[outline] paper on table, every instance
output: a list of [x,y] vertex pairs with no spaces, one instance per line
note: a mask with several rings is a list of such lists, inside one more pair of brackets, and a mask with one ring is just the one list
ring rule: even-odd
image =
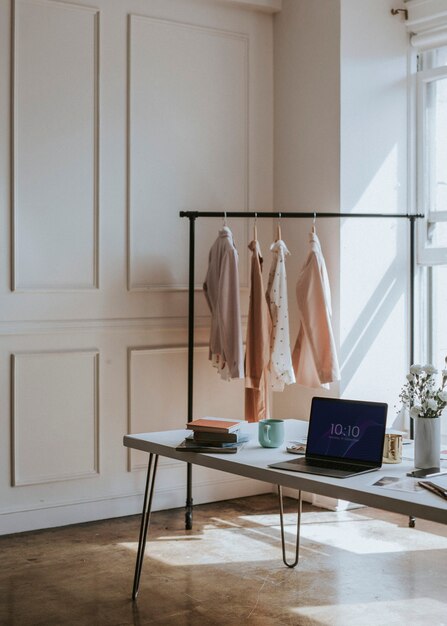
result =
[[389,476],[385,476],[380,479],[372,485],[375,486],[388,489],[397,490],[408,492],[417,492],[423,489],[414,479],[402,477]]

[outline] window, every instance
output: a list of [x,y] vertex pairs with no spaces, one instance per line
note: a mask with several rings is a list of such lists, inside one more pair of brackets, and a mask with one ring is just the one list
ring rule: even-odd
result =
[[447,46],[435,50],[419,53],[419,70],[417,76],[417,91],[418,95],[417,118],[418,134],[417,138],[418,184],[417,198],[418,212],[425,214],[425,219],[419,225],[418,262],[425,265],[447,264]]
[[[424,316],[427,321],[427,336],[422,343],[426,345],[426,360],[444,368],[444,360],[447,356],[447,46],[419,53],[417,79],[417,212],[425,214],[425,219],[418,224],[418,263],[425,266],[423,290],[426,294],[427,309]],[[442,421],[442,434],[447,437],[447,420],[445,415]]]

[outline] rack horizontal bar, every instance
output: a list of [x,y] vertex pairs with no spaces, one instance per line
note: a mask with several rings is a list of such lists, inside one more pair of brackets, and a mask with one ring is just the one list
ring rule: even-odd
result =
[[423,218],[423,214],[405,214],[359,213],[314,212],[272,212],[266,211],[252,212],[230,212],[218,211],[214,212],[208,211],[180,211],[178,216],[193,219],[202,217],[241,218],[278,218],[282,219],[293,218],[363,218],[392,218],[397,219],[401,218],[413,220]]

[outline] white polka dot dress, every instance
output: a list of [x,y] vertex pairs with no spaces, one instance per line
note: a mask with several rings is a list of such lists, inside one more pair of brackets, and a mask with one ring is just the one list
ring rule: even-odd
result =
[[283,240],[279,240],[272,244],[271,249],[273,256],[266,295],[270,310],[272,321],[272,329],[269,366],[270,374],[270,384],[273,391],[283,391],[285,386],[295,383],[295,375],[293,370],[290,346],[287,283],[285,263],[285,256],[290,254]]

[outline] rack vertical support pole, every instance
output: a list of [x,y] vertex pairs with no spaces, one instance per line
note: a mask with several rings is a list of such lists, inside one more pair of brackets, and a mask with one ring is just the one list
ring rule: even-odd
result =
[[[410,287],[409,320],[410,343],[409,356],[410,366],[414,363],[415,341],[415,264],[415,217],[413,214],[410,218],[410,276],[409,278],[410,282],[409,289]],[[413,439],[414,435],[414,425],[412,420],[410,418],[410,438]]]
[[[196,214],[189,214],[189,262],[188,315],[188,388],[187,393],[188,397],[187,406],[187,421],[193,421],[193,384],[194,362],[194,299],[195,295],[194,291],[195,283],[195,226]],[[192,530],[193,509],[192,486],[192,465],[187,462],[187,489],[185,515],[185,530]]]
[[[409,318],[410,342],[409,356],[410,366],[414,363],[415,326],[414,314],[415,304],[415,225],[415,216],[410,216],[410,278],[410,314]],[[416,520],[413,515],[409,515],[409,528],[415,528]],[[414,424],[412,419],[410,417],[410,438],[414,439]]]

